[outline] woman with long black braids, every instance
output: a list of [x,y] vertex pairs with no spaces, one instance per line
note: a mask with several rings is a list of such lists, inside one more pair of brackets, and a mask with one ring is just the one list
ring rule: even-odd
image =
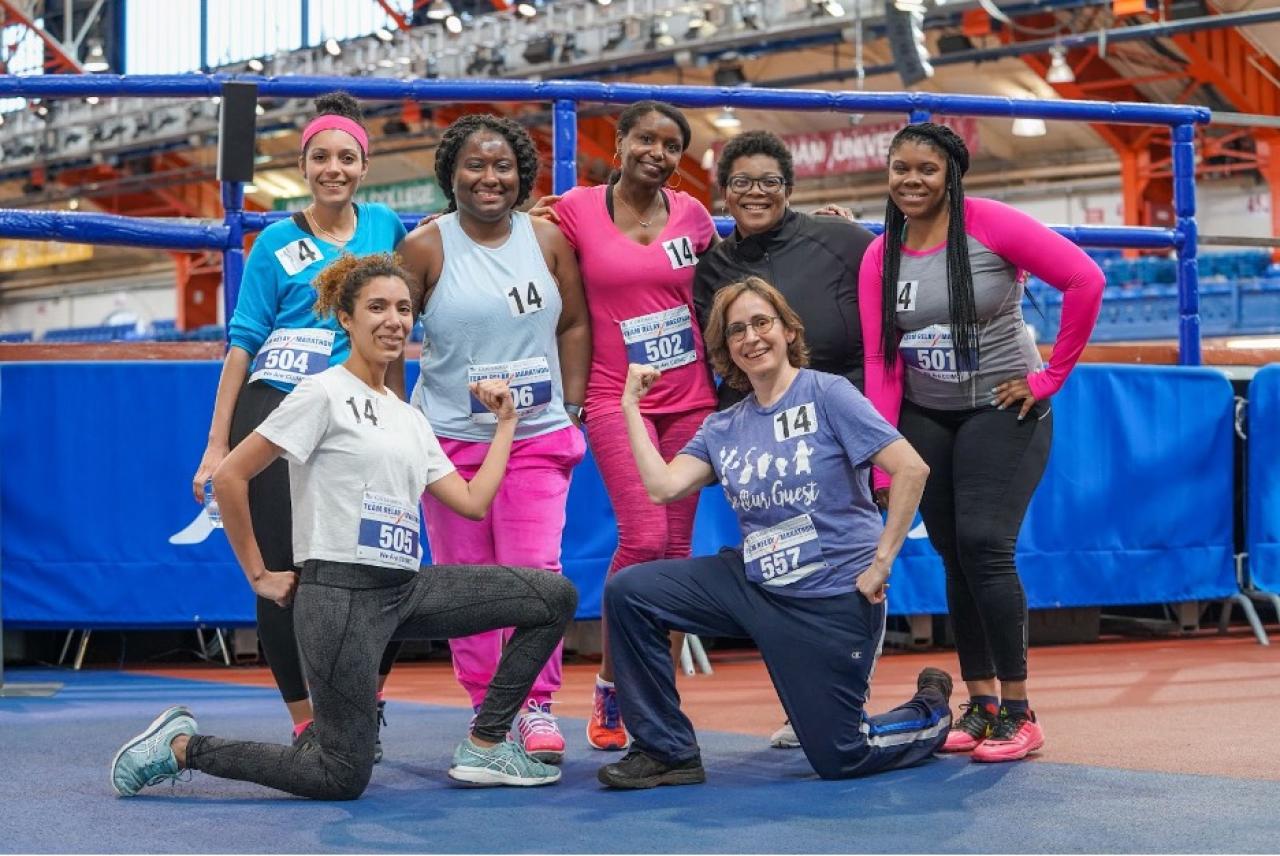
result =
[[[1098,314],[1104,282],[1102,273],[1081,249],[1022,212],[992,200],[965,197],[961,179],[970,164],[964,140],[942,124],[922,123],[905,126],[891,141],[886,231],[868,249],[859,276],[859,301],[866,361],[866,395],[922,456],[931,472],[919,507],[932,543],[946,568],[948,602],[963,677],[971,694],[942,751],[972,751],[976,761],[1016,761],[1043,746],[1044,736],[1027,699],[1027,603],[1014,561],[1015,542],[1026,510],[1047,463],[1053,431],[1049,397],[1061,388],[1088,340]],[[1061,325],[1048,366],[1043,366],[1021,316],[1024,271],[1039,277],[1064,293]],[[884,502],[890,478],[876,471],[877,498]]]

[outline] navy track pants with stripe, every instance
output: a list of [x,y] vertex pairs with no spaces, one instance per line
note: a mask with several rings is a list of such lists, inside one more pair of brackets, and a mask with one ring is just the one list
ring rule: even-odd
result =
[[951,720],[948,703],[934,691],[919,693],[898,708],[872,718],[864,713],[870,681],[883,640],[886,606],[871,604],[858,592],[815,599],[778,596],[747,580],[740,551],[725,548],[717,556],[649,562],[624,569],[608,581],[605,592],[605,610],[621,713],[636,748],[664,762],[681,762],[699,754],[692,724],[680,710],[668,638],[670,630],[725,637],[749,637],[756,643],[809,762],[822,778],[848,778],[913,765],[927,758],[944,743]]

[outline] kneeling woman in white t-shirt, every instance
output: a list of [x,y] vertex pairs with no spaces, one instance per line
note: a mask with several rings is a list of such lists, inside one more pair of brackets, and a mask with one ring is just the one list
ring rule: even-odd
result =
[[[195,720],[185,707],[171,707],[118,752],[111,769],[115,791],[127,796],[189,768],[225,778],[257,782],[297,795],[321,799],[354,799],[362,794],[370,779],[377,728],[377,666],[383,649],[392,637],[453,638],[501,627],[516,627],[468,738],[455,751],[449,776],[472,784],[542,785],[559,780],[559,769],[533,760],[506,735],[534,680],[556,646],[576,606],[576,591],[562,576],[522,568],[432,565],[420,571],[418,499],[424,490],[459,514],[479,520],[488,510],[507,464],[517,419],[506,381],[491,380],[472,385],[472,394],[499,418],[496,432],[482,466],[469,483],[456,473],[422,414],[385,388],[387,366],[401,356],[412,326],[412,304],[405,275],[390,254],[337,260],[316,278],[317,310],[335,313],[352,340],[348,361],[303,381],[275,412],[226,458],[214,476],[226,533],[257,594],[283,605],[294,599],[295,627],[315,713],[315,739],[292,746],[238,741],[197,734]],[[266,569],[254,538],[247,502],[247,481],[283,454],[289,461],[295,558],[301,571]]]

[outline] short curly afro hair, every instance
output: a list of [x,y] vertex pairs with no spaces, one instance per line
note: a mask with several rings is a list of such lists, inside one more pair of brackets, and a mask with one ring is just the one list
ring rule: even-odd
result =
[[492,114],[468,114],[459,118],[448,127],[442,136],[436,152],[435,171],[438,183],[449,202],[446,212],[456,211],[456,201],[453,189],[453,181],[458,157],[466,141],[474,134],[481,131],[489,131],[506,139],[515,153],[519,184],[515,207],[521,206],[529,197],[535,184],[539,168],[539,161],[536,148],[528,133],[522,126],[510,119]]
[[757,130],[745,132],[734,137],[723,147],[717,166],[717,181],[722,191],[727,187],[733,165],[739,158],[760,155],[772,157],[778,164],[787,187],[792,187],[795,182],[793,160],[791,152],[781,138],[769,131]]

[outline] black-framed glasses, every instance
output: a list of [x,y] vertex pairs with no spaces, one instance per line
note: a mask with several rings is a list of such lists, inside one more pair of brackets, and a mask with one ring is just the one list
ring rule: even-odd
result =
[[767,334],[773,327],[775,322],[781,319],[777,316],[763,315],[756,315],[751,318],[749,323],[737,322],[728,325],[725,330],[727,341],[734,342],[742,340],[745,336],[749,325],[758,335]]
[[729,178],[727,186],[733,193],[744,194],[750,191],[753,186],[759,187],[762,193],[771,195],[780,193],[786,186],[785,178],[777,175],[766,175],[758,177],[753,177],[743,174],[735,174]]

